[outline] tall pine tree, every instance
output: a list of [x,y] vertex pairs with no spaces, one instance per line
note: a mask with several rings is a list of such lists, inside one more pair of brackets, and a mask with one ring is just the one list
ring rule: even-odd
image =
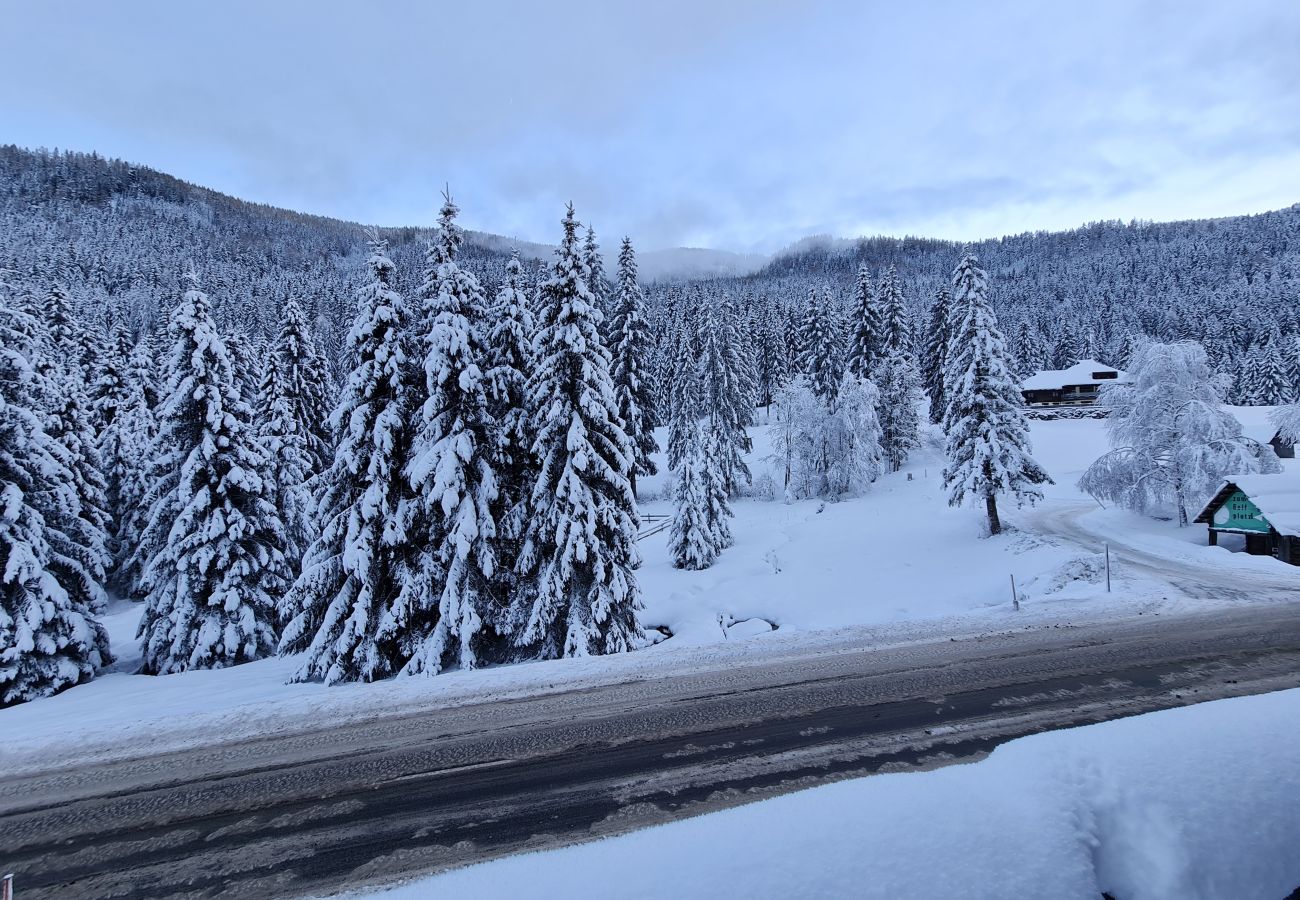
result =
[[285,587],[284,531],[273,501],[266,460],[251,428],[252,413],[240,398],[231,359],[211,317],[208,299],[190,273],[183,299],[171,316],[169,330],[173,340],[165,396],[158,412],[159,430],[154,446],[154,473],[159,485],[153,492],[142,548],[152,551],[143,565],[142,584],[147,605],[139,627],[145,674],[162,674],[235,665],[271,654],[276,645],[276,599]]
[[625,237],[620,251],[618,270],[618,291],[610,334],[612,342],[612,375],[616,394],[619,415],[632,447],[633,455],[629,479],[635,497],[637,492],[637,475],[655,475],[657,468],[652,456],[658,449],[653,432],[655,424],[654,392],[650,380],[648,327],[644,312],[644,298],[639,284],[636,260],[630,239]]
[[289,619],[280,644],[281,653],[306,651],[295,680],[323,679],[327,683],[370,681],[395,673],[402,661],[399,646],[379,639],[380,624],[397,601],[406,581],[412,512],[411,495],[403,469],[410,443],[412,369],[408,362],[405,334],[409,317],[405,301],[393,287],[397,270],[388,256],[386,242],[372,235],[368,263],[369,278],[359,291],[357,315],[347,337],[352,370],[329,420],[336,437],[333,461],[321,478],[316,507],[322,530],[305,555],[301,573],[284,600],[284,617]]
[[42,411],[45,389],[35,358],[43,349],[29,340],[36,324],[10,301],[6,284],[0,279],[0,707],[56,693],[88,679],[111,660],[106,632],[91,612],[92,598],[81,592],[80,584],[63,585],[52,565],[55,556],[47,514],[54,507],[65,509],[65,516],[75,515],[79,502],[73,476],[62,447],[45,433]]
[[944,471],[944,482],[949,491],[949,504],[955,506],[969,499],[983,502],[992,535],[1002,531],[997,504],[998,495],[1011,494],[1019,504],[1035,502],[1043,496],[1038,486],[1051,480],[1032,456],[1022,399],[1007,363],[1004,340],[988,300],[987,276],[973,255],[966,255],[952,276],[954,325],[945,382],[949,410],[944,423],[948,464]]
[[628,477],[633,451],[619,420],[608,355],[598,333],[600,317],[588,286],[590,274],[578,246],[577,225],[571,205],[563,222],[564,234],[551,275],[542,289],[539,329],[535,343],[536,369],[529,383],[529,404],[536,421],[535,453],[542,467],[531,497],[532,512],[519,564],[532,582],[530,602],[516,643],[542,658],[621,652],[632,649],[643,637],[636,618],[641,602],[633,571],[640,562],[635,544],[638,516]]
[[492,635],[489,625],[495,618],[496,536],[501,507],[495,463],[499,460],[497,424],[490,414],[484,374],[487,305],[477,279],[454,261],[464,235],[454,221],[459,209],[445,194],[437,237],[430,247],[421,295],[425,332],[423,338],[426,397],[414,433],[407,473],[418,504],[418,564],[403,595],[380,628],[402,644],[409,659],[401,671],[407,674],[436,674],[449,665],[473,669],[481,663]]

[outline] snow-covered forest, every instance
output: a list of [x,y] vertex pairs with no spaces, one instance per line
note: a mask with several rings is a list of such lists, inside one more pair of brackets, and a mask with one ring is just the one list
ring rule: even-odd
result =
[[[1237,219],[1160,225],[1103,223],[1064,233],[1024,235],[965,246],[921,239],[807,242],[777,256],[760,273],[738,278],[641,282],[633,239],[606,235],[608,260],[594,226],[558,209],[554,249],[465,232],[453,196],[444,196],[437,229],[371,229],[240,202],[149,170],[92,156],[0,147],[0,548],[5,576],[0,612],[0,706],[48,695],[93,677],[113,656],[99,618],[110,595],[141,602],[142,672],[159,675],[295,654],[297,680],[360,681],[521,661],[625,652],[650,642],[640,622],[638,481],[655,475],[660,427],[672,486],[671,556],[679,569],[706,569],[733,544],[731,501],[745,494],[836,500],[863,493],[920,447],[927,416],[946,436],[948,502],[981,507],[992,535],[1002,531],[997,498],[1033,504],[1051,475],[1033,457],[1017,385],[1023,374],[1092,357],[1141,370],[1170,355],[1150,348],[1198,342],[1184,380],[1231,445],[1212,466],[1195,447],[1196,470],[1173,491],[1184,518],[1184,488],[1203,494],[1225,467],[1260,466],[1249,445],[1212,411],[1221,400],[1279,406],[1296,400],[1300,380],[1300,208]],[[1090,490],[1140,507],[1163,497],[1132,466],[1166,467],[1160,447],[1091,473]],[[755,427],[767,429],[781,483],[759,486],[747,461]],[[1118,448],[1135,413],[1115,394],[1112,425]]]

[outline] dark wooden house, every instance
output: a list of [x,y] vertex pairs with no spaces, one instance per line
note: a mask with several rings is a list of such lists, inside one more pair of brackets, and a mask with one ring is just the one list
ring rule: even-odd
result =
[[1194,521],[1207,524],[1209,545],[1217,545],[1221,533],[1244,535],[1246,552],[1258,555],[1270,555],[1291,565],[1300,565],[1300,477],[1295,473],[1238,476],[1225,481]]
[[1084,406],[1094,404],[1103,385],[1125,381],[1125,373],[1095,360],[1083,360],[1065,370],[1051,370],[1040,372],[1025,379],[1021,386],[1021,392],[1026,404],[1032,407]]

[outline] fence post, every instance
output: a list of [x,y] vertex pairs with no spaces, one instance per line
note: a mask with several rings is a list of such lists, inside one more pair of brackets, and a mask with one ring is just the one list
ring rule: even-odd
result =
[[1013,607],[1014,611],[1020,611],[1020,605],[1017,594],[1014,576],[1012,573],[1010,577],[1012,597],[1013,599]]
[[1106,582],[1107,588],[1107,592],[1111,593],[1111,579],[1110,562],[1109,545],[1107,541],[1105,545]]
[[14,876],[11,872],[10,874],[5,874],[0,882],[0,900],[13,900],[13,882]]

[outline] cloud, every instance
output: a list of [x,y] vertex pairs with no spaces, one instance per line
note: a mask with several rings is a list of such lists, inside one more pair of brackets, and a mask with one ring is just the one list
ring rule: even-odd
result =
[[928,233],[963,238],[1077,224],[1089,219],[1229,214],[1288,205],[1300,197],[1300,5],[1256,0],[1238,2],[1042,4],[1017,2],[920,4],[691,2],[670,0],[649,4],[496,2],[471,4],[299,2],[200,4],[92,1],[13,5],[0,41],[0,109],[6,110],[6,140],[121,155],[249,199],[368,222],[399,224],[432,222],[441,185],[450,182],[473,228],[553,241],[566,200],[611,243],[627,232],[644,248],[683,245],[769,251],[811,232]]

